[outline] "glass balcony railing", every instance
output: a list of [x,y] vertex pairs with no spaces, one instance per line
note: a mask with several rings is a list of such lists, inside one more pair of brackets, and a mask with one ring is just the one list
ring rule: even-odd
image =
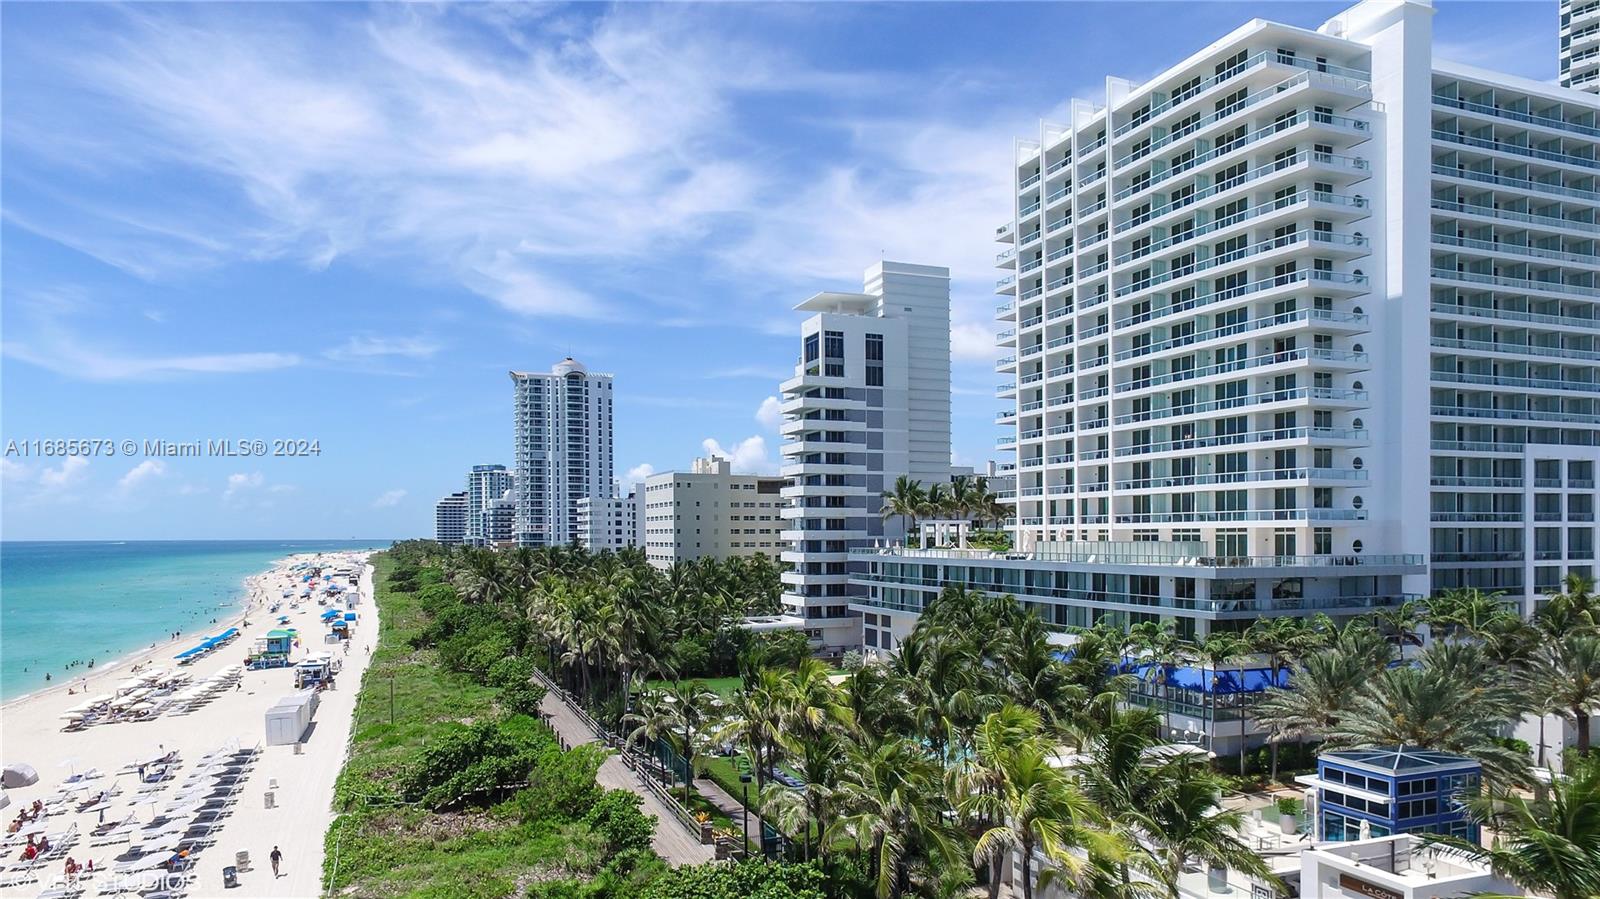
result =
[[1433,209],[1517,222],[1552,228],[1561,228],[1593,233],[1600,233],[1600,223],[1526,213],[1435,198],[1430,202]]

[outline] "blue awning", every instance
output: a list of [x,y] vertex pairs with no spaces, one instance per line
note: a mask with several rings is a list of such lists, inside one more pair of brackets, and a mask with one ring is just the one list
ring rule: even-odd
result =
[[357,617],[356,613],[350,612],[344,613],[344,620],[349,621],[355,621]]
[[[1187,666],[1165,666],[1164,682],[1170,686],[1202,692],[1223,694],[1260,692],[1272,685],[1272,673],[1270,668],[1243,668],[1242,682],[1239,669],[1225,668],[1214,673],[1210,669]],[[1162,681],[1153,674],[1154,665],[1147,663],[1131,663],[1121,667],[1127,672],[1146,680]],[[1285,668],[1278,673],[1277,686],[1288,687],[1291,673]]]

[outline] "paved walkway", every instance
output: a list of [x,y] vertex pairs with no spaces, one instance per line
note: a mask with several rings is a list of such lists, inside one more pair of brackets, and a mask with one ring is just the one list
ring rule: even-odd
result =
[[[672,811],[656,796],[639,782],[638,776],[625,765],[619,755],[613,753],[602,763],[596,779],[604,787],[629,790],[642,797],[641,811],[656,818],[655,834],[652,841],[655,852],[672,864],[696,864],[711,861],[714,855],[713,846],[700,844],[675,818]],[[551,726],[567,745],[573,746],[596,742],[598,738],[564,701],[552,693],[547,693],[542,703],[542,710],[548,715]]]
[[[711,778],[696,778],[695,788],[715,806],[731,819],[735,828],[743,829],[745,811],[742,803]],[[762,832],[762,822],[755,810],[759,805],[754,780],[749,786],[752,805],[748,820],[750,842],[754,848],[752,852],[759,853]]]

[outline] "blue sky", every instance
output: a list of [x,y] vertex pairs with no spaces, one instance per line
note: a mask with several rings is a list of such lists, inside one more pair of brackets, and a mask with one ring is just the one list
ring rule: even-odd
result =
[[[955,311],[955,458],[980,466],[993,451],[993,229],[1010,215],[1006,165],[1014,136],[1035,134],[1039,118],[1060,119],[1069,98],[1099,96],[1106,73],[1141,81],[1255,15],[1313,27],[1344,7],[1336,3],[790,4],[559,6],[292,4],[3,4],[0,261],[0,438],[317,439],[317,458],[4,460],[0,530],[5,538],[396,537],[429,533],[433,504],[474,462],[510,462],[510,368],[544,370],[567,353],[617,376],[617,471],[681,467],[713,445],[752,471],[776,466],[778,438],[769,398],[796,355],[794,303],[818,289],[858,289],[861,271],[880,257],[952,267]],[[1555,77],[1556,2],[1442,4],[1434,24],[1441,55],[1546,81]]]

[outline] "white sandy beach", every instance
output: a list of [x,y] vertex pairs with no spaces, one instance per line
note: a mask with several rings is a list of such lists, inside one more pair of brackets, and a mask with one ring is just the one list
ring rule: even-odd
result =
[[[0,764],[26,763],[38,770],[38,784],[6,790],[11,805],[0,811],[0,823],[9,824],[37,799],[49,801],[70,774],[97,768],[103,776],[86,781],[87,795],[115,785],[121,792],[111,799],[103,820],[120,821],[134,814],[140,823],[152,821],[184,788],[185,777],[202,770],[202,757],[226,746],[262,750],[240,779],[231,812],[218,820],[214,843],[196,852],[187,897],[318,897],[326,834],[331,821],[334,783],[345,759],[356,696],[379,630],[366,552],[331,552],[293,556],[245,582],[251,598],[242,618],[217,624],[213,634],[235,625],[242,631],[238,639],[181,669],[173,655],[199,641],[193,635],[92,672],[86,693],[68,695],[67,688],[82,688],[82,677],[0,706]],[[111,693],[135,668],[189,672],[195,684],[244,661],[255,639],[278,627],[281,613],[304,639],[291,655],[291,663],[316,652],[331,652],[343,665],[332,689],[323,691],[300,755],[292,745],[265,746],[266,710],[295,692],[293,667],[244,671],[238,689],[229,689],[193,711],[146,720],[102,724],[64,733],[61,713],[91,696]],[[345,564],[363,572],[347,654],[340,645],[321,642],[327,628],[318,622],[325,607],[305,600],[292,612],[283,592],[299,593],[302,586],[290,566],[312,559],[329,566]],[[110,869],[129,849],[129,842],[91,847],[88,834],[101,817],[94,811],[77,813],[75,801],[57,803],[59,811],[23,828],[58,835],[77,825],[79,841],[67,853],[81,865],[91,859],[103,872],[84,882],[85,896],[96,896],[112,877]],[[178,751],[180,762],[167,786],[140,796],[138,774],[123,771],[129,764],[158,755],[158,751]],[[62,859],[36,869],[38,883],[0,887],[0,896],[40,896],[63,871]],[[237,888],[223,889],[223,867],[233,865],[238,851],[249,852],[251,867],[240,873]],[[0,884],[17,868],[24,843],[5,847]],[[268,857],[275,845],[283,852],[282,876],[274,879]],[[275,807],[266,809],[264,794],[276,780]],[[280,613],[267,614],[269,603],[282,601]]]

